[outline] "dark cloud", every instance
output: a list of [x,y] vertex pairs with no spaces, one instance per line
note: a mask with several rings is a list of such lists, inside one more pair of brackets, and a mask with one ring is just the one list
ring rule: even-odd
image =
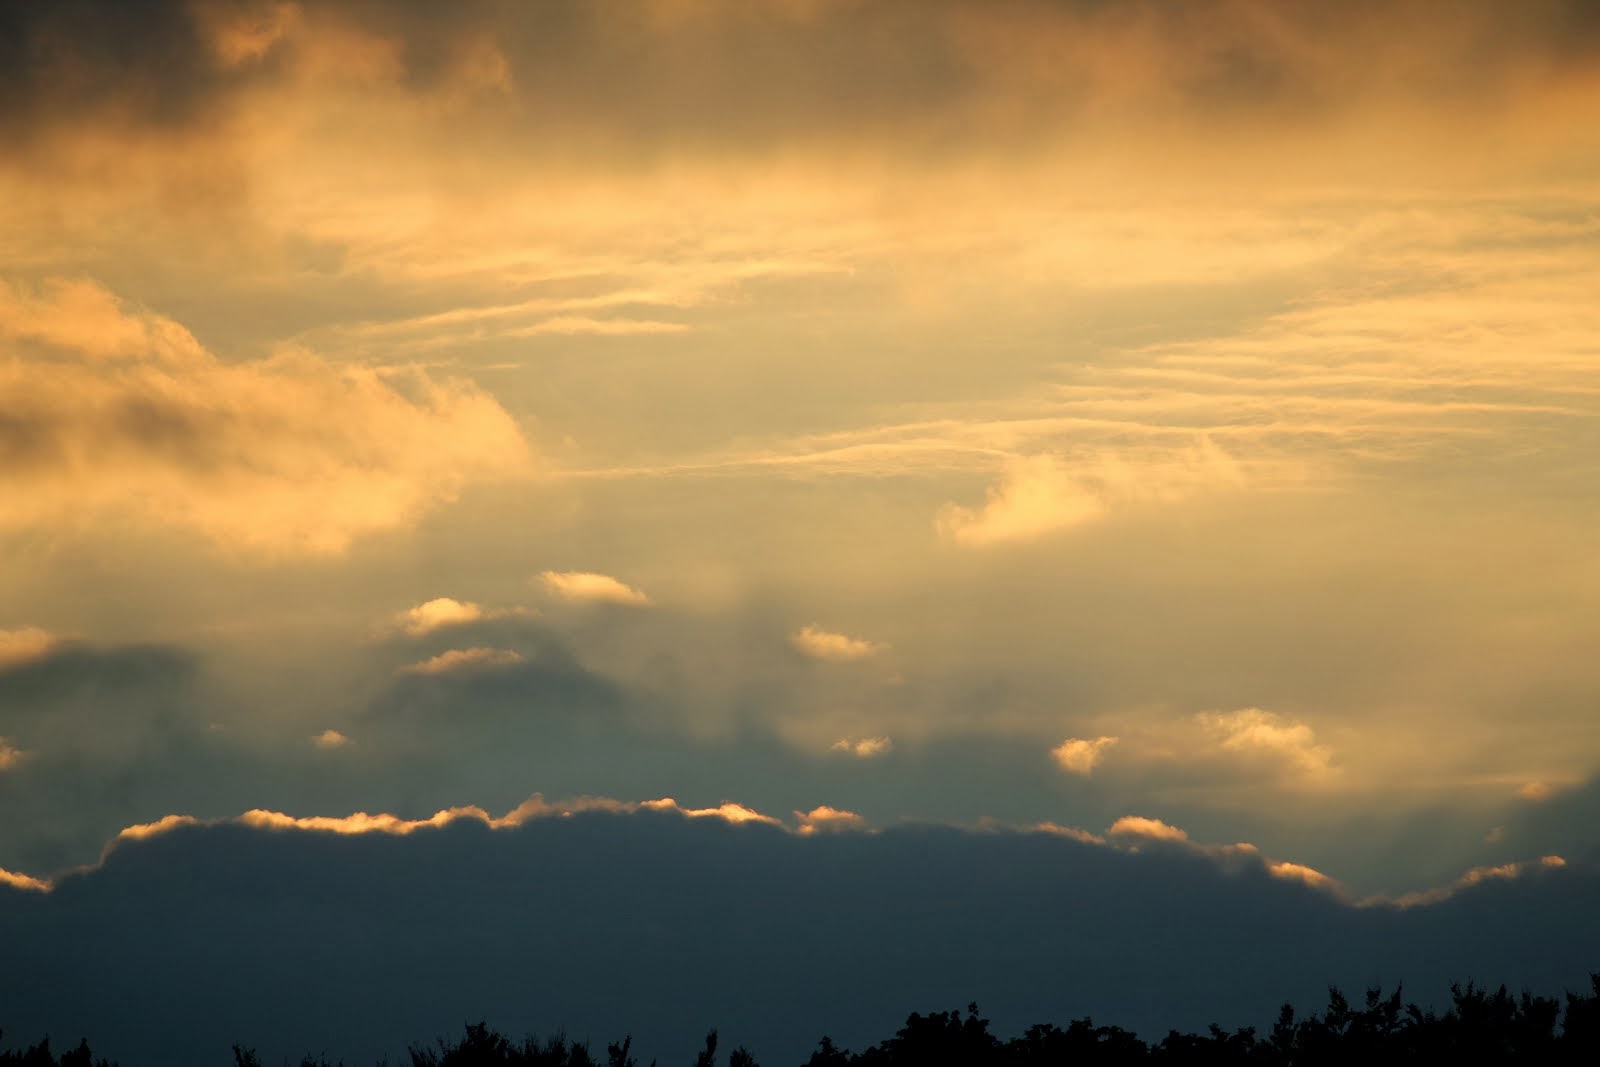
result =
[[980,1002],[1001,1031],[1088,1014],[1156,1036],[1166,1030],[1268,1023],[1283,998],[1314,1007],[1331,981],[1352,988],[1405,981],[1408,998],[1438,1003],[1449,979],[1470,977],[1551,992],[1580,986],[1600,951],[1592,904],[1600,879],[1592,869],[1560,868],[1482,882],[1430,907],[1357,909],[1301,885],[1271,878],[1257,858],[1151,845],[1135,854],[1043,835],[910,828],[878,834],[796,836],[768,826],[643,811],[542,818],[499,831],[472,820],[404,836],[192,827],[117,846],[100,869],[64,879],[52,894],[0,891],[0,931],[8,952],[0,988],[9,1026],[85,1035],[124,1064],[214,1062],[234,1040],[259,1046],[269,1060],[310,1050],[362,1060],[486,1015],[504,1029],[557,1029],[601,1043],[631,1030],[647,1055],[686,1055],[709,1025],[771,1062],[798,1062],[822,1031],[857,1047],[893,1028],[906,1012]]
[[[938,149],[949,140],[1056,137],[1064,123],[1146,108],[1289,115],[1342,108],[1375,84],[1425,99],[1484,98],[1528,68],[1575,72],[1592,57],[1600,32],[1590,4],[1577,0],[1538,0],[1511,8],[1493,3],[1238,3],[1198,6],[1075,0],[746,3],[710,0],[513,3],[482,0],[445,6],[353,0],[299,5],[287,19],[271,4],[215,0],[128,5],[107,0],[75,0],[56,4],[10,4],[0,15],[0,114],[15,133],[96,119],[164,130],[202,125],[227,112],[245,90],[314,69],[316,78],[349,74],[336,55],[360,39],[379,44],[392,59],[382,76],[403,92],[429,98],[469,90],[522,133],[521,149],[559,154],[595,149],[759,148],[799,139],[882,138]],[[258,44],[230,59],[226,39],[253,33]],[[327,53],[334,63],[307,63]]]

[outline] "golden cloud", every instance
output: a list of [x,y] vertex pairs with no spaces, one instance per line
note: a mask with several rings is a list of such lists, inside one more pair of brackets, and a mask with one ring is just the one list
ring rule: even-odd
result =
[[863,759],[874,758],[885,754],[893,748],[893,739],[887,736],[875,736],[855,739],[845,738],[837,740],[830,745],[830,750],[847,754]]
[[420,370],[386,371],[331,363],[306,350],[286,349],[263,360],[229,363],[216,359],[174,320],[126,305],[94,282],[56,280],[36,290],[0,282],[0,357],[0,474],[0,528],[89,527],[113,519],[195,530],[226,551],[264,555],[338,553],[357,537],[406,525],[428,508],[449,501],[468,481],[522,474],[530,468],[531,451],[513,421],[494,399],[466,381],[436,381]]
[[853,662],[869,658],[879,653],[885,646],[875,642],[823,629],[814,625],[808,625],[793,634],[790,639],[794,647],[809,657],[820,660],[838,662]]
[[1070,773],[1087,776],[1105,759],[1105,750],[1117,743],[1119,738],[1111,736],[1102,736],[1091,740],[1070,738],[1051,750],[1051,755],[1060,767]]
[[0,669],[35,661],[48,655],[59,645],[59,637],[39,627],[29,626],[15,629],[0,629]]
[[1132,837],[1171,842],[1188,842],[1188,834],[1183,830],[1157,819],[1139,816],[1128,815],[1121,817],[1111,824],[1106,833],[1111,837]]
[[833,808],[822,804],[808,812],[794,811],[799,834],[808,836],[821,832],[832,832],[864,829],[867,821],[859,814],[846,810]]
[[311,738],[311,743],[316,747],[330,750],[345,747],[351,743],[349,738],[341,732],[330,728],[325,730]]
[[547,590],[554,595],[564,600],[584,602],[599,602],[641,606],[649,605],[650,600],[643,592],[608,575],[590,572],[565,572],[545,571],[539,576]]
[[1310,726],[1258,708],[1248,708],[1230,712],[1202,712],[1195,718],[1224,751],[1247,756],[1262,756],[1281,761],[1290,768],[1310,777],[1324,776],[1331,773],[1333,756],[1331,749],[1318,743]]
[[405,674],[442,675],[471,669],[514,665],[524,662],[524,656],[513,650],[484,647],[473,647],[464,649],[451,649],[424,660],[401,667],[400,672]]

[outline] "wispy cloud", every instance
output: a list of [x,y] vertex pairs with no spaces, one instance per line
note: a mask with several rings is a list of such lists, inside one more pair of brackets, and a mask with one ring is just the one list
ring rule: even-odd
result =
[[429,658],[401,668],[401,673],[428,675],[440,675],[481,668],[488,668],[514,665],[524,661],[524,657],[514,650],[485,647],[474,647],[463,649],[451,649]]
[[1197,715],[1197,720],[1224,751],[1250,757],[1265,757],[1281,761],[1293,770],[1309,776],[1324,776],[1333,769],[1333,754],[1329,748],[1317,742],[1314,732],[1310,726],[1258,708],[1247,708],[1229,712],[1204,712]]
[[862,759],[869,759],[881,756],[893,749],[893,739],[887,736],[875,736],[853,739],[845,738],[834,741],[830,747],[832,751],[844,753]]

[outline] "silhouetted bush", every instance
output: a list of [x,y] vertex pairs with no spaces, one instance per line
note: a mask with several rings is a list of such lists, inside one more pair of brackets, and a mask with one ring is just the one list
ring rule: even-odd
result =
[[[1257,1065],[1261,1067],[1329,1067],[1355,1063],[1600,1064],[1600,974],[1592,974],[1588,993],[1567,992],[1563,1000],[1468,984],[1451,986],[1451,1006],[1440,1015],[1404,1001],[1400,987],[1388,994],[1374,987],[1354,1006],[1338,988],[1330,988],[1326,1008],[1301,1018],[1288,1003],[1264,1039],[1251,1027],[1228,1032],[1213,1024],[1203,1035],[1172,1032],[1152,1046],[1127,1030],[1077,1019],[1064,1028],[1040,1023],[1005,1042],[994,1034],[974,1003],[965,1010],[911,1014],[895,1035],[856,1054],[840,1048],[825,1035],[802,1067],[1045,1067],[1150,1063],[1166,1065]],[[410,1067],[602,1067],[587,1047],[558,1034],[541,1041],[528,1036],[518,1044],[481,1021],[466,1025],[461,1040],[409,1047]],[[86,1041],[56,1057],[47,1036],[26,1049],[0,1052],[0,1067],[117,1067],[94,1057]],[[607,1045],[604,1067],[638,1067],[630,1037]],[[718,1036],[712,1029],[693,1067],[717,1067]],[[234,1045],[234,1067],[263,1067],[253,1048]],[[740,1046],[727,1056],[727,1067],[759,1067],[752,1053]],[[344,1067],[305,1057],[299,1067]]]

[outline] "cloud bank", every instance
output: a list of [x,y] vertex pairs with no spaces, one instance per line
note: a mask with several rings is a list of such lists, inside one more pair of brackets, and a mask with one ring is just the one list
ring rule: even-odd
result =
[[[1591,910],[1596,872],[1544,861],[1470,878],[1429,904],[1352,906],[1318,887],[1313,875],[1267,862],[1243,845],[1208,850],[1154,819],[1125,820],[1120,832],[1141,841],[1137,852],[1055,832],[902,828],[862,834],[853,814],[824,806],[796,816],[797,832],[733,803],[709,809],[596,800],[550,806],[537,798],[498,819],[470,807],[412,820],[386,815],[298,818],[263,810],[210,826],[177,817],[124,834],[96,868],[62,876],[48,893],[17,874],[0,880],[0,927],[12,964],[0,977],[0,994],[27,1025],[94,1034],[95,1044],[136,1067],[155,1049],[204,1060],[242,1039],[274,1058],[308,1048],[370,1058],[394,1035],[449,1031],[482,1014],[507,1027],[619,1036],[626,1027],[649,1055],[692,1047],[710,1024],[775,1061],[802,1060],[824,1024],[844,1046],[870,1038],[911,1011],[976,998],[1002,1028],[1086,1014],[1145,1032],[1265,1023],[1283,996],[1318,1003],[1327,985],[1401,981],[1422,1002],[1445,995],[1444,982],[1470,973],[1541,988],[1578,987],[1600,946]],[[210,871],[203,886],[185,873]]]

